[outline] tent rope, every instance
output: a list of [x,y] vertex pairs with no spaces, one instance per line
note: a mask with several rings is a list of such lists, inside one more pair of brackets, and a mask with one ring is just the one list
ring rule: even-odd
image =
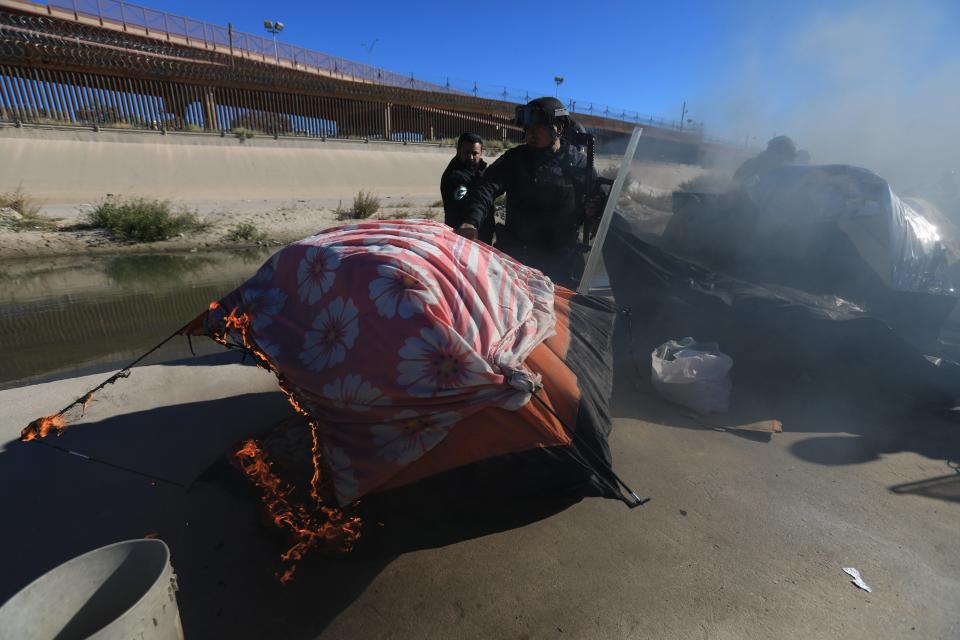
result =
[[123,471],[149,479],[149,480],[183,488],[188,487],[185,484],[159,476],[140,471],[136,469],[101,459],[51,443],[39,439],[38,443],[63,453],[81,458],[89,462],[95,463]]
[[95,387],[91,389],[59,411],[56,415],[61,416],[77,405],[87,401],[97,392],[109,385],[115,383],[118,379],[129,377],[132,368],[134,367],[147,357],[162,347],[171,340],[178,336],[191,325],[188,323],[135,359]]

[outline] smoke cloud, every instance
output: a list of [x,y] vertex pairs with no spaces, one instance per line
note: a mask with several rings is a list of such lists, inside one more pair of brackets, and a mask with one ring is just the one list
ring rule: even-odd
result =
[[775,134],[791,135],[801,147],[809,150],[815,163],[849,163],[869,168],[887,179],[901,192],[922,192],[940,180],[946,171],[960,170],[960,49],[956,13],[948,6],[930,1],[877,7],[876,3],[820,12],[789,26],[776,41],[760,30],[746,37],[742,56],[732,62],[728,74],[715,89],[713,103],[722,128],[759,147]]

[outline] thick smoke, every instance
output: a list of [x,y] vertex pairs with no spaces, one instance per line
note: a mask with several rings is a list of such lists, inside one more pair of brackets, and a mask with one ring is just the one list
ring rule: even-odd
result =
[[820,163],[841,162],[867,167],[890,181],[899,192],[923,194],[942,185],[947,172],[960,170],[960,47],[944,34],[956,33],[955,12],[945,5],[932,2],[920,2],[895,6],[866,6],[821,12],[790,26],[778,41],[758,35],[734,66],[714,102],[729,132],[752,137],[751,144],[761,146],[775,133],[790,135]]

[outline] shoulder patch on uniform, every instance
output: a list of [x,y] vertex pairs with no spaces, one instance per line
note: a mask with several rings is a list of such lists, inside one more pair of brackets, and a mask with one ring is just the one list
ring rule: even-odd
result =
[[466,186],[460,186],[456,191],[454,195],[455,199],[459,201],[463,199],[467,194],[468,190]]

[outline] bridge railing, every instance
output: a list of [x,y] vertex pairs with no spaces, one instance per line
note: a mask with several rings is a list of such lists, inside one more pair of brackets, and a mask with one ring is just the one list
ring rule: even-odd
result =
[[[156,10],[121,0],[17,0],[8,4],[29,4],[52,13],[55,8],[59,17],[71,16],[76,20],[86,22],[95,21],[102,25],[164,38],[181,40],[188,44],[245,58],[259,60],[360,81],[433,92],[448,92],[519,103],[550,92],[533,91],[453,78],[428,79],[405,75],[369,65],[211,23]],[[704,132],[702,123],[669,119],[566,96],[562,99],[573,112],[700,135]]]

